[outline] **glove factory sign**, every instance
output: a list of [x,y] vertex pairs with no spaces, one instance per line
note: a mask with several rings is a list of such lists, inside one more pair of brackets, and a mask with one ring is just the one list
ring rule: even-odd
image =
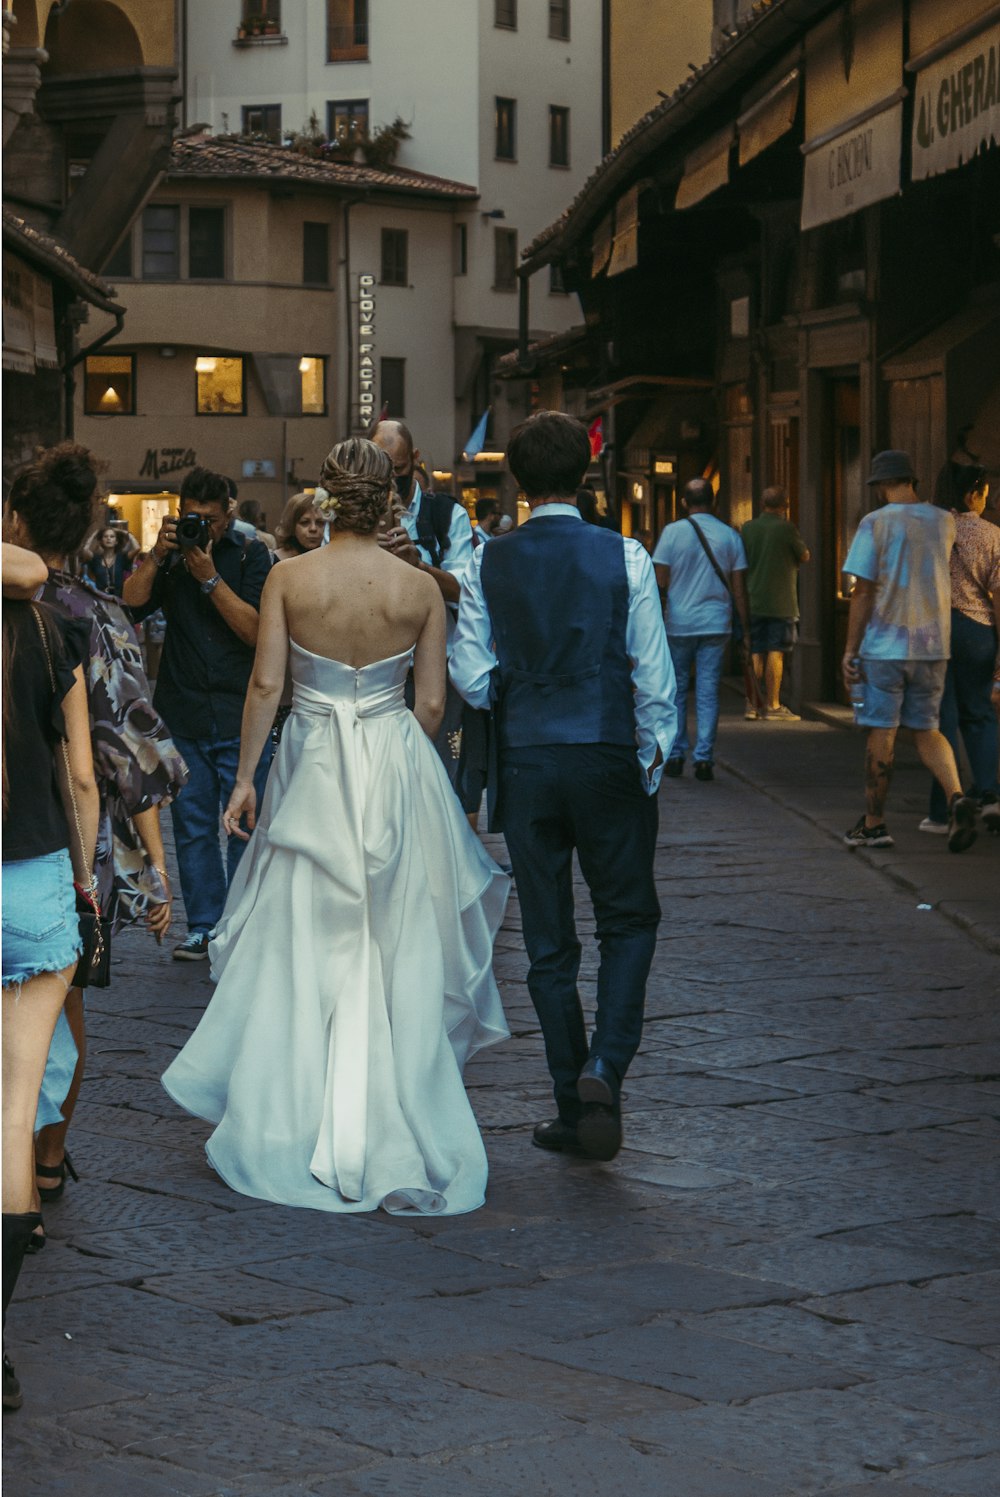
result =
[[359,425],[365,430],[372,425],[375,414],[375,277],[370,274],[361,274],[359,278],[359,295],[358,304],[359,322],[358,389]]

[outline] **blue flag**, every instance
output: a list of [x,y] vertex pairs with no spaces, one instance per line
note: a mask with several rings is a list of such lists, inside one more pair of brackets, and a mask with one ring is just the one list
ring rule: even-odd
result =
[[485,438],[490,407],[487,407],[468,439],[463,450],[463,457],[467,460],[472,459],[482,449]]

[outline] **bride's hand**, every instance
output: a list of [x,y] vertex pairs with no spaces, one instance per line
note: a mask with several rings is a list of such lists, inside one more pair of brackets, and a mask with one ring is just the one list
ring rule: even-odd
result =
[[[243,781],[237,780],[223,816],[223,825],[227,835],[237,837],[241,840],[247,841],[255,826],[256,818],[256,796],[252,780]],[[241,830],[240,821],[245,814],[248,831]]]

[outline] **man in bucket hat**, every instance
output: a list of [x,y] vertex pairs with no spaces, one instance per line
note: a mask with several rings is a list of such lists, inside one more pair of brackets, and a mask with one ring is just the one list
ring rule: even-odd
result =
[[890,450],[875,455],[868,483],[883,506],[863,517],[844,563],[844,572],[855,577],[842,670],[847,691],[863,682],[863,701],[857,706],[856,721],[869,730],[866,753],[866,812],[843,838],[848,846],[884,848],[895,845],[883,818],[899,726],[911,728],[920,758],[941,784],[949,802],[949,850],[964,852],[975,840],[976,801],[962,793],[953,750],[937,726],[950,648],[950,591],[949,558],[955,535],[954,516],[918,498],[912,462],[905,452]]

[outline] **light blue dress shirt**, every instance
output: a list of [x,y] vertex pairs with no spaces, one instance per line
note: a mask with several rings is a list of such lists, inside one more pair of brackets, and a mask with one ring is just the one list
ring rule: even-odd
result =
[[[626,637],[635,702],[637,752],[649,795],[657,793],[663,766],[651,769],[658,748],[665,763],[677,729],[676,681],[665,633],[653,567],[648,554],[637,540],[623,539],[629,596]],[[477,547],[463,576],[457,626],[448,668],[454,685],[471,706],[484,709],[489,703],[490,676],[498,664],[493,648],[493,630],[482,586],[481,569],[485,547]],[[547,515],[571,516],[586,524],[575,505],[552,503],[537,506],[527,523]]]
[[[473,557],[472,531],[471,522],[464,507],[460,502],[455,502],[449,528],[449,547],[442,557],[440,570],[457,575],[465,571]],[[413,497],[409,506],[401,515],[400,522],[416,546],[424,563],[432,565],[432,555],[417,541],[417,522],[422,494],[420,483],[415,480]],[[458,604],[446,604],[447,626],[447,646],[449,658],[452,652],[456,626]]]

